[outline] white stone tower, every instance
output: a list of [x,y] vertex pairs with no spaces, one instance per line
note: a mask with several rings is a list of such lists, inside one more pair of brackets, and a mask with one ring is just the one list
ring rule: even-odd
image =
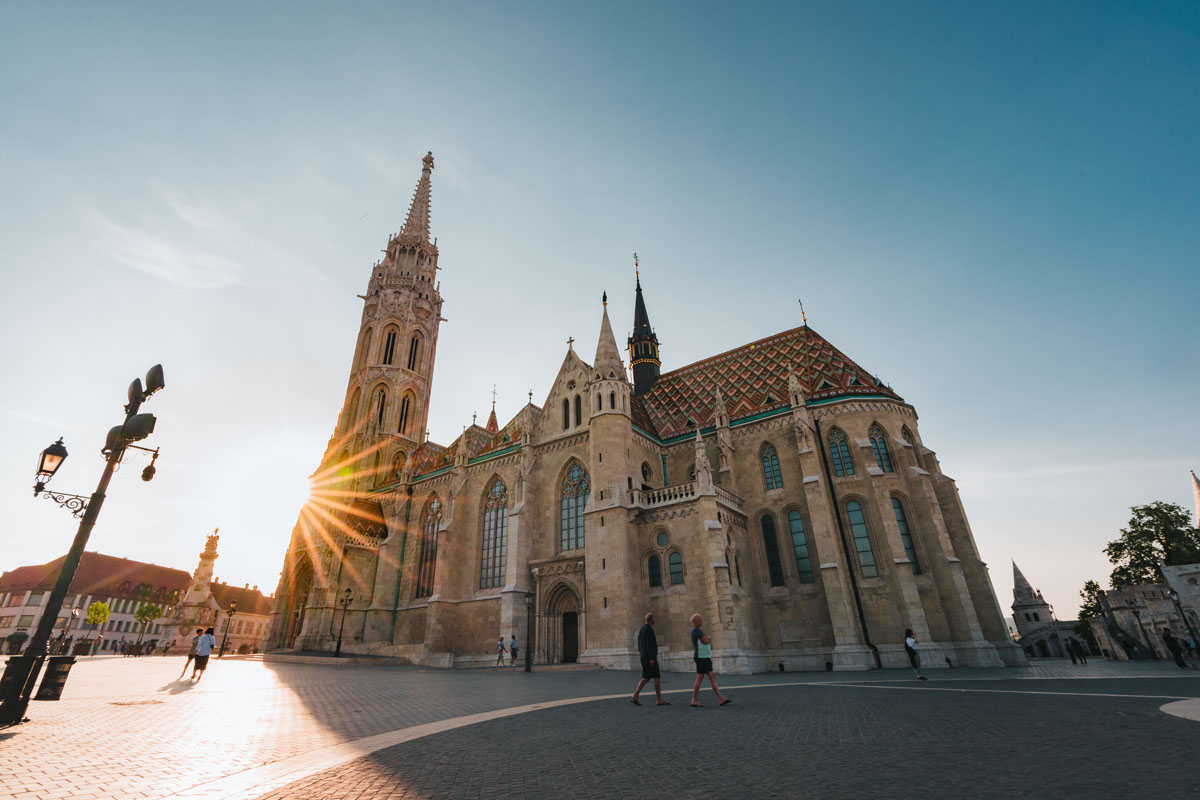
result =
[[341,417],[324,459],[323,468],[336,467],[351,485],[343,487],[357,491],[397,480],[414,451],[425,438],[442,302],[437,278],[438,248],[430,236],[431,173],[435,163],[431,152],[422,159],[423,167],[403,229],[389,238],[384,257],[373,266],[365,295],[359,333]]
[[1014,601],[1012,605],[1013,617],[1019,633],[1023,638],[1030,631],[1054,620],[1053,608],[1044,600],[1041,592],[1034,589],[1013,561],[1014,583]]

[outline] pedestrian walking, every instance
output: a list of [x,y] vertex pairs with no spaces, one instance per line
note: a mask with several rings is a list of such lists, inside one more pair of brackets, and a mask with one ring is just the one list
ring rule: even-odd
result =
[[512,636],[510,644],[511,664],[514,668],[517,664],[518,650],[518,644],[515,632]]
[[701,629],[702,619],[701,615],[695,613],[691,618],[692,627],[690,635],[693,646],[697,674],[693,687],[691,702],[691,707],[703,707],[698,698],[699,693],[704,677],[708,677],[711,687],[721,706],[729,704],[732,700],[721,695],[720,691],[715,678],[711,657],[711,638]]
[[93,643],[93,648],[90,653],[93,655],[98,652],[102,649],[103,636],[98,634]]
[[1075,641],[1076,654],[1082,664],[1087,666],[1088,660],[1087,662],[1088,645],[1078,641],[1072,640]]
[[212,649],[215,645],[214,628],[208,627],[198,639],[196,643],[196,647],[192,680],[198,680],[206,669]]
[[498,641],[497,648],[497,660],[495,665],[498,666],[502,665],[506,650],[504,638],[501,636]]
[[203,633],[203,629],[197,628],[190,645],[184,667],[178,679],[182,679],[195,658],[197,645],[200,637]]
[[657,657],[658,653],[656,636],[653,628],[655,620],[653,613],[646,613],[645,622],[639,631],[637,641],[642,670],[642,676],[630,701],[635,705],[640,705],[639,696],[648,681],[653,680],[655,693],[657,700],[657,705],[669,705],[669,702],[663,700],[661,692],[661,682],[660,671]]
[[127,644],[124,636],[123,635],[118,643],[117,642],[116,648],[121,655],[124,656],[126,655],[126,650]]
[[1072,662],[1073,665],[1078,663],[1074,641],[1069,639],[1066,643],[1066,651]]
[[1177,666],[1181,669],[1187,669],[1189,668],[1184,659],[1182,653],[1182,648],[1178,639],[1171,634],[1169,628],[1164,628],[1162,634],[1163,641],[1171,654]]
[[912,629],[906,629],[905,634],[905,650],[907,654],[911,665],[918,680],[927,680],[920,672],[921,663],[920,660],[918,640],[914,635]]

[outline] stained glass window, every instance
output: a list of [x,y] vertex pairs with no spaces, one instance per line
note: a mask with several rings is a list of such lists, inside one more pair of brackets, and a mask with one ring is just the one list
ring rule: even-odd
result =
[[560,508],[560,546],[563,551],[582,548],[584,544],[584,512],[590,489],[587,472],[577,463],[573,463],[569,469],[562,485]]
[[784,580],[778,545],[774,520],[770,515],[764,515],[761,522],[764,547],[771,586],[784,586]]
[[835,475],[839,477],[851,476],[855,475],[853,464],[851,460],[847,437],[845,433],[839,429],[834,429],[829,436],[829,444],[834,467]]
[[802,518],[799,511],[793,510],[788,513],[789,525],[800,583],[805,584],[813,583],[815,579],[810,555]]
[[423,515],[422,522],[415,596],[419,598],[429,597],[432,593],[436,568],[437,544],[438,532],[442,518],[442,508],[438,498],[435,494],[427,504]]
[[868,434],[877,465],[884,472],[889,473],[894,472],[886,438],[886,435],[880,426],[876,425],[872,425],[869,430]]
[[683,567],[681,554],[678,552],[672,552],[668,558],[670,577],[670,583],[673,585],[680,585],[684,583]]
[[851,501],[846,504],[846,510],[850,524],[854,543],[863,577],[878,577],[878,569],[874,558],[864,514],[860,504],[856,501]]
[[920,575],[921,571],[914,544],[902,502],[894,496],[891,500],[896,521],[898,525],[903,545],[914,575]]
[[507,545],[508,502],[506,489],[503,483],[497,478],[488,491],[484,509],[480,577],[480,589],[504,586]]
[[773,445],[768,443],[763,445],[761,453],[762,466],[767,490],[782,488],[782,483],[779,460],[776,450]]
[[657,555],[651,555],[648,562],[649,582],[649,587],[662,587],[662,582],[661,561]]

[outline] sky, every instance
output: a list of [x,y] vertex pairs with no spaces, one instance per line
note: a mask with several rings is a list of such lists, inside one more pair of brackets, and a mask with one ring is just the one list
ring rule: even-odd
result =
[[9,432],[0,462],[0,570],[51,560],[67,551],[76,521],[30,491],[38,452],[62,435],[71,454],[51,488],[89,495],[101,470],[105,432],[121,421],[127,383],[161,361],[168,386],[142,409],[157,415],[158,477],[143,484],[139,455],[117,472],[88,549],[193,570],[207,533],[220,526],[219,579],[274,590],[291,529],[342,404],[370,266],[403,222],[425,151],[434,151],[432,228],[439,240],[443,309],[429,429],[434,442],[450,443],[477,412],[485,420],[495,384],[502,424],[528,399],[544,400],[571,336],[591,359],[605,290],[618,338],[632,324],[634,250],[666,371],[800,324],[799,298],[812,327],[917,407],[922,438],[955,480],[1005,613],[1015,560],[1065,619],[1075,614],[1083,581],[1110,573],[1102,549],[1129,519],[1131,506],[1162,499],[1192,508],[1189,469],[1199,469],[1200,287],[1200,5],[1193,3],[262,3],[121,3],[5,4],[0,19],[0,421]]

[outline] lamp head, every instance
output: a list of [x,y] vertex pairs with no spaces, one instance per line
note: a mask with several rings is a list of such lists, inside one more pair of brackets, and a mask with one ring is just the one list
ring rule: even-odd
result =
[[526,593],[524,597],[524,600],[527,607],[531,605],[532,601],[532,594]]
[[37,478],[40,483],[50,480],[55,474],[68,454],[61,437],[54,443],[43,450],[39,458],[37,473]]
[[163,368],[161,364],[156,364],[148,370],[145,380],[145,397],[152,395],[165,387]]

